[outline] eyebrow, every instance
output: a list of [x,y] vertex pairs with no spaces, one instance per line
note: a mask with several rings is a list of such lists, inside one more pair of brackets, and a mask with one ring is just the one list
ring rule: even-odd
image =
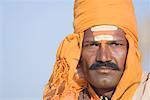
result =
[[107,41],[110,42],[125,42],[127,40],[109,40],[111,41]]

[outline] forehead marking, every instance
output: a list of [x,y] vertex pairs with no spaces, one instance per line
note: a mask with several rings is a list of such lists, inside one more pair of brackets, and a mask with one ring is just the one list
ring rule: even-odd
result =
[[95,37],[94,35],[94,40],[97,41],[107,40],[108,41],[113,40],[113,36],[111,35],[96,35]]
[[109,25],[102,25],[100,26],[96,26],[91,28],[92,33],[93,32],[100,31],[110,31],[117,30],[119,28],[117,26]]

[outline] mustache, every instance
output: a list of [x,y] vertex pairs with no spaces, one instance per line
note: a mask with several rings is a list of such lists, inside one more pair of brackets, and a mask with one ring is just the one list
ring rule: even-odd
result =
[[92,70],[96,70],[97,68],[101,68],[103,66],[110,68],[112,68],[114,70],[119,70],[119,69],[118,65],[112,62],[107,62],[109,61],[104,62],[100,61],[98,62],[97,62],[91,65],[89,69]]

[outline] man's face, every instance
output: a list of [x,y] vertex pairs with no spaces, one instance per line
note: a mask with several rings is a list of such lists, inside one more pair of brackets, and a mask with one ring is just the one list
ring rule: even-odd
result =
[[85,31],[85,35],[84,35],[82,52],[80,61],[79,65],[80,65],[83,71],[84,76],[89,83],[93,86],[100,89],[112,89],[116,87],[120,80],[123,73],[126,60],[127,53],[128,47],[128,43],[125,37],[124,33],[121,29],[110,31],[97,31],[96,34],[98,34],[100,37],[109,36],[112,38],[107,40],[103,39],[99,40],[95,40],[95,37],[94,32],[93,32],[89,29]]

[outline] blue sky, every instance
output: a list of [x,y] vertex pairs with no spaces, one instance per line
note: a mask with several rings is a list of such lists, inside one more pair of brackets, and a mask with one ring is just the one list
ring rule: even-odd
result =
[[[48,80],[50,76],[53,66],[55,59],[56,50],[59,44],[64,37],[73,32],[73,0],[1,0],[0,3],[0,62],[0,99],[5,100],[42,100],[42,94],[44,85]],[[143,56],[143,62],[144,70],[150,71],[150,68],[146,66],[150,66],[150,48],[148,44],[150,42],[148,38],[150,36],[148,33],[150,30],[147,25],[145,28],[145,23],[149,21],[148,19],[150,16],[150,0],[144,0],[140,3],[141,0],[134,0],[135,7],[138,23],[140,35],[140,46]]]

